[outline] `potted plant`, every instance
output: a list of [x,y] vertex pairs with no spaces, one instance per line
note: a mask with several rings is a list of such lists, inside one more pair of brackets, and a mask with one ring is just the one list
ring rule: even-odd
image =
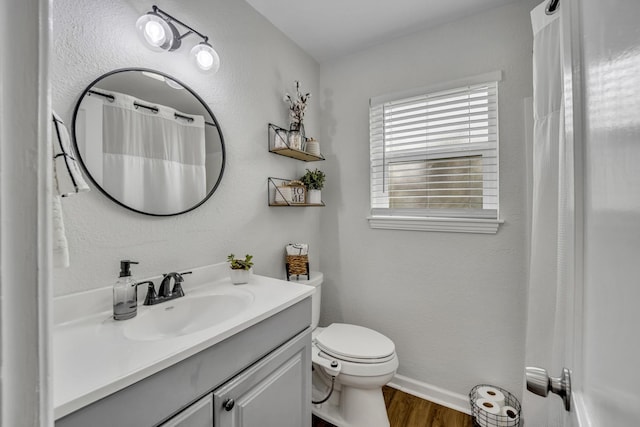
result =
[[322,204],[321,195],[321,191],[324,185],[325,181],[325,173],[317,169],[316,168],[313,172],[306,168],[306,172],[304,176],[299,179],[305,185],[307,189],[308,201],[307,203],[312,204]]
[[253,256],[248,254],[245,255],[245,259],[236,259],[234,253],[227,256],[227,260],[230,264],[230,278],[233,284],[241,284],[248,283],[251,277],[252,273],[252,268],[253,264],[252,260]]

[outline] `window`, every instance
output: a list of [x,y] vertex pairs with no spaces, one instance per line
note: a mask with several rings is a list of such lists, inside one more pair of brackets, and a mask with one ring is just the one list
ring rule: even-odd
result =
[[432,160],[403,161],[389,163],[389,208],[445,209],[449,208],[476,209],[483,209],[483,188],[482,155],[443,158]]
[[447,87],[386,96],[372,99],[370,108],[371,214],[369,221],[372,228],[382,228],[495,233],[500,222],[498,214],[498,84],[501,72],[479,76],[464,84],[457,82]]

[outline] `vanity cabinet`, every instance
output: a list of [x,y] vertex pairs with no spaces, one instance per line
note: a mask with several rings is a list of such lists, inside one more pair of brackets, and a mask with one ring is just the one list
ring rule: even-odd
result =
[[311,396],[309,378],[309,365],[310,355],[305,333],[291,340],[256,363],[211,393],[194,403],[186,409],[159,427],[263,427],[267,426],[280,427],[297,427],[309,425],[309,416]]
[[311,426],[311,298],[309,297],[224,340],[96,402],[56,420],[55,427],[108,427],[121,426],[144,427],[202,427],[253,426],[306,427]]

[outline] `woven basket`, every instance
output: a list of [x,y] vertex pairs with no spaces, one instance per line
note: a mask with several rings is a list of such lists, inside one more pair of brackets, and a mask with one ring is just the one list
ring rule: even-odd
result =
[[308,255],[286,255],[286,262],[288,265],[288,275],[308,275],[307,264],[308,266]]

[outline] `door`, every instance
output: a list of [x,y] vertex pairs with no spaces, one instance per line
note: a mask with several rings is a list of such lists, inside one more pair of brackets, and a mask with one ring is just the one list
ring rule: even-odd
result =
[[158,427],[213,427],[213,394],[209,394],[194,403],[174,417],[160,426]]
[[290,341],[214,391],[214,418],[216,427],[302,427],[311,425],[311,375],[310,330]]
[[[557,155],[555,204],[550,204],[555,216],[556,240],[552,259],[531,264],[530,277],[536,279],[536,269],[544,271],[551,284],[545,288],[530,280],[526,364],[543,366],[554,376],[559,376],[564,366],[571,370],[572,394],[570,411],[565,411],[561,400],[554,396],[544,399],[525,391],[523,398],[524,418],[527,426],[636,426],[640,417],[640,370],[636,367],[640,356],[640,341],[638,337],[640,290],[640,138],[640,35],[637,19],[640,15],[640,3],[636,0],[561,0],[559,43],[561,50],[561,80],[564,94],[562,134],[555,151]],[[532,243],[536,236],[536,228],[532,226]],[[544,296],[537,295],[542,287]]]
[[580,0],[584,75],[584,160],[584,274],[582,340],[583,356],[579,398],[585,407],[583,419],[595,426],[636,426],[640,424],[640,370],[637,365],[640,360],[640,309],[640,166],[640,33],[638,23],[640,4],[637,0]]

